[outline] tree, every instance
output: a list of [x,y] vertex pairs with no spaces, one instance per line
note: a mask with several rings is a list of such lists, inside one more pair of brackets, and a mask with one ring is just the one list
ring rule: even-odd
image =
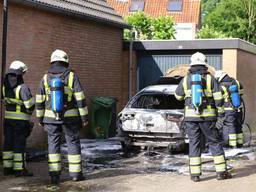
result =
[[[235,37],[243,39],[252,42],[256,43],[256,39],[254,35],[256,31],[255,25],[256,27],[256,0],[220,0],[216,7],[205,17],[202,30],[206,30],[213,32],[217,32],[222,35],[229,37]],[[213,34],[209,34],[209,38],[210,36]],[[199,34],[203,32],[200,31]]]
[[256,1],[254,0],[243,0],[242,3],[245,9],[248,20],[248,24],[247,35],[246,39],[249,40],[253,40],[251,41],[256,42],[255,36],[256,28],[255,30],[256,18]]
[[[137,34],[137,38],[141,40],[146,40],[158,39],[156,40],[163,39],[173,39],[175,34],[174,23],[172,17],[168,16],[161,16],[157,18],[153,18],[147,15],[143,12],[139,11],[125,18],[125,21],[129,24],[136,30]],[[132,30],[125,30],[124,33],[124,38],[128,40],[132,39]]]
[[[151,39],[151,34],[152,18],[145,14],[144,12],[140,11],[139,11],[125,18],[125,21],[130,25],[137,31],[138,35],[138,39],[144,40],[145,39]],[[125,39],[131,39],[132,37],[131,32],[133,31],[131,30],[126,30],[125,29],[124,34]]]
[[217,5],[220,1],[221,0],[202,0],[202,7],[203,13],[204,13],[206,14],[211,12],[215,9]]
[[207,25],[203,26],[199,32],[198,31],[197,38],[203,39],[210,38],[227,38],[228,36],[222,32],[220,31],[216,31],[215,29],[211,28]]
[[202,8],[201,15],[202,13],[201,18],[203,22],[204,20],[204,18],[215,9],[217,5],[220,1],[221,0],[204,0],[200,1],[202,2],[201,10]]
[[172,39],[176,38],[174,36],[175,32],[174,23],[172,17],[168,16],[161,16],[153,20],[152,25],[152,29],[151,27],[152,33],[152,39],[158,40],[165,39]]

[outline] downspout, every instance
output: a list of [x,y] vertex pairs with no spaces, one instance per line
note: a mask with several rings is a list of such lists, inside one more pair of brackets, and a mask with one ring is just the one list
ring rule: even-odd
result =
[[130,42],[129,49],[129,67],[128,82],[128,100],[130,100],[132,96],[132,72],[133,56],[133,38]]
[[0,109],[0,126],[4,125],[3,124],[3,110],[2,93],[2,89],[3,83],[5,72],[6,61],[7,43],[7,36],[8,18],[8,0],[4,0],[3,5],[3,23],[2,40],[2,60],[1,69],[0,76],[1,74],[0,83],[1,88],[0,95],[0,100],[1,104]]
[[128,85],[128,100],[130,100],[132,96],[132,91],[133,85],[132,87],[133,79],[132,77],[133,73],[133,44],[135,39],[136,41],[137,37],[137,32],[135,28],[133,28],[131,32],[132,33],[132,37],[130,41],[129,50],[129,64]]

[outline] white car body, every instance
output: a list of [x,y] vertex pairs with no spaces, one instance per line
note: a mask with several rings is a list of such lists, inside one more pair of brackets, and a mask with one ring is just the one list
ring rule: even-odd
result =
[[[138,93],[132,98],[130,100],[124,109],[120,112],[118,120],[118,128],[123,132],[124,140],[126,145],[139,146],[144,146],[149,145],[160,146],[165,147],[178,142],[185,142],[185,136],[184,131],[181,126],[183,118],[183,111],[184,103],[176,100],[174,96],[174,93],[178,85],[153,85],[145,88]],[[175,105],[175,104],[177,104],[177,109]]]

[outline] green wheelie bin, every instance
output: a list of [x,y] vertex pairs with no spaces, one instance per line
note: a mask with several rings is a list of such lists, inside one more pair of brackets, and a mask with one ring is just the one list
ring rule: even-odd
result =
[[111,97],[92,97],[91,100],[91,132],[94,138],[98,139],[102,139],[106,138],[113,137],[115,136],[116,128],[116,104],[117,100],[115,98]]

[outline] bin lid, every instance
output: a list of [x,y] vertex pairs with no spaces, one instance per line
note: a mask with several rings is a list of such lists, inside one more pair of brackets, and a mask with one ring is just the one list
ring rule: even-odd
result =
[[91,99],[93,103],[97,103],[97,104],[105,106],[109,106],[109,107],[113,105],[115,102],[116,104],[116,99],[111,97],[92,97]]

